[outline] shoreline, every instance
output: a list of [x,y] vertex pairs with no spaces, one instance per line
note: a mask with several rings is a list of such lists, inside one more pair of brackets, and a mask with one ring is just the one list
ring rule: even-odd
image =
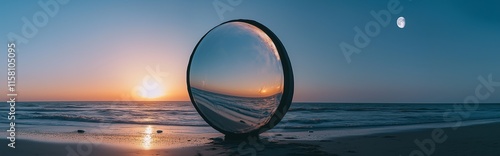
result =
[[[209,126],[194,126],[162,125],[140,124],[126,124],[120,123],[116,124],[108,123],[98,123],[90,124],[82,121],[81,126],[75,126],[71,125],[67,126],[49,126],[27,125],[16,125],[16,128],[20,134],[19,136],[23,139],[31,139],[31,137],[41,134],[46,135],[69,134],[78,134],[76,130],[85,130],[85,134],[102,135],[136,135],[143,134],[150,126],[151,133],[155,134],[157,130],[161,130],[169,134],[222,134]],[[310,131],[322,133],[336,133],[330,136],[337,138],[353,136],[377,134],[378,133],[390,133],[404,131],[408,131],[432,128],[444,128],[453,126],[456,122],[434,122],[432,123],[408,124],[386,126],[388,125],[372,126],[337,127],[333,128],[321,128],[283,129],[278,126],[263,133],[264,134],[273,135],[278,133],[299,134]],[[461,122],[461,127],[475,125],[494,123],[500,123],[500,118],[492,118],[488,119],[466,120]],[[0,136],[8,134],[4,131],[0,131]],[[43,131],[47,129],[51,131]]]
[[[53,134],[42,134],[41,138],[35,140],[22,137],[16,141],[16,149],[7,148],[7,139],[0,140],[0,150],[2,154],[13,155],[66,155],[70,152],[83,152],[90,155],[159,155],[239,155],[255,153],[261,155],[312,154],[341,156],[346,155],[399,155],[406,156],[413,152],[426,152],[421,147],[417,145],[415,140],[422,142],[431,138],[433,129],[441,128],[448,139],[442,143],[426,144],[428,148],[427,152],[432,151],[432,155],[493,155],[500,152],[500,122],[488,122],[475,124],[467,124],[455,130],[445,126],[403,130],[394,132],[385,132],[362,135],[364,134],[338,137],[335,131],[330,130],[305,132],[268,132],[261,134],[261,142],[249,139],[255,143],[247,141],[229,142],[223,142],[223,134],[213,133],[191,134],[176,133],[148,134],[124,135],[110,135],[67,133]],[[101,142],[93,143],[97,138],[101,138]],[[59,143],[60,138],[68,139]]]

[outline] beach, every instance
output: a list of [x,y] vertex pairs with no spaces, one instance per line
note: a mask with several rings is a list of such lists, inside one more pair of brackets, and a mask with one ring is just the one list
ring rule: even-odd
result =
[[[334,134],[338,132],[330,130],[282,132],[266,132],[260,135],[260,141],[253,140],[233,141],[224,141],[223,135],[215,133],[198,134],[152,133],[150,145],[144,144],[144,135],[123,135],[101,134],[102,135],[72,133],[36,134],[19,134],[25,136],[16,141],[16,149],[12,149],[6,146],[7,140],[3,139],[1,149],[2,155],[45,156],[68,155],[90,155],[94,156],[109,155],[135,156],[144,155],[250,155],[254,154],[259,155],[336,155],[340,156],[361,155],[410,155],[413,151],[413,155],[428,152],[432,155],[497,155],[500,151],[500,122],[487,122],[462,126],[455,130],[449,127],[434,128],[410,129],[388,132],[383,132],[364,135],[357,135],[341,137],[331,137],[327,134]],[[441,143],[426,143],[423,149],[416,144],[415,140],[422,141],[432,139],[432,132],[436,129],[443,129],[443,134],[447,139]]]
[[[203,121],[190,102],[135,102],[20,102],[18,106],[19,119],[16,120],[16,149],[8,147],[9,140],[5,138],[9,134],[5,131],[0,131],[0,136],[4,136],[0,141],[0,154],[12,156],[51,156],[64,155],[68,156],[149,155],[298,155],[411,155],[493,155],[498,153],[500,148],[500,104],[483,104],[467,118],[463,118],[456,130],[451,129],[457,122],[447,122],[444,117],[453,104],[398,104],[306,103],[293,103],[288,112],[279,124],[272,129],[259,135],[259,139],[250,137],[239,140],[225,141],[223,134],[215,130]],[[9,129],[5,120],[1,120],[1,129]],[[449,114],[449,117],[455,117],[460,114]],[[5,112],[0,115],[5,118]]]

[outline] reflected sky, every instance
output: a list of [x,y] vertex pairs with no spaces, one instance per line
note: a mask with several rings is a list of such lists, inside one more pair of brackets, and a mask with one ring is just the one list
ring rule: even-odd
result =
[[190,82],[192,87],[208,91],[242,97],[266,97],[281,92],[283,87],[283,71],[277,49],[270,37],[257,27],[243,22],[230,22],[217,27],[208,33],[198,46],[194,54],[190,70]]

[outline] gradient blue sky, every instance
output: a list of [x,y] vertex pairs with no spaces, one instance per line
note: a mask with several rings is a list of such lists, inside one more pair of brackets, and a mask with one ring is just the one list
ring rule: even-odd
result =
[[270,37],[263,31],[252,25],[240,22],[231,22],[219,26],[209,32],[197,46],[189,71],[190,73],[190,86],[199,89],[233,96],[246,97],[268,97],[282,92],[284,79],[282,66],[278,52]]
[[[486,76],[491,73],[494,80],[500,81],[500,7],[500,2],[493,0],[478,1],[452,0],[435,1],[401,0],[402,12],[393,16],[389,25],[381,29],[380,34],[372,38],[371,43],[359,53],[352,56],[352,62],[348,63],[339,47],[340,42],[353,43],[355,25],[362,28],[367,23],[374,20],[369,11],[386,9],[388,0],[374,1],[347,1],[343,0],[319,1],[255,1],[245,0],[230,11],[224,13],[224,19],[220,19],[211,1],[140,1],[136,0],[94,1],[73,1],[60,7],[58,14],[50,19],[46,26],[39,29],[38,34],[27,43],[18,45],[18,87],[20,100],[111,100],[118,99],[140,83],[147,73],[146,66],[158,67],[168,74],[163,84],[168,94],[160,100],[188,100],[185,84],[185,76],[189,56],[199,39],[209,30],[222,22],[233,19],[253,19],[269,27],[282,41],[288,52],[295,74],[295,101],[352,102],[461,102],[467,95],[473,95],[480,75]],[[23,24],[22,17],[30,19],[37,11],[42,11],[37,0],[25,1],[5,0],[1,6],[0,43],[8,43],[7,35],[10,31],[20,35]],[[396,16],[405,16],[407,24],[403,30],[396,26]],[[491,97],[482,102],[500,102],[500,87]],[[0,67],[0,74],[6,78],[6,67]],[[2,64],[6,64],[6,55],[1,55]],[[6,84],[6,79],[1,79],[0,84]]]

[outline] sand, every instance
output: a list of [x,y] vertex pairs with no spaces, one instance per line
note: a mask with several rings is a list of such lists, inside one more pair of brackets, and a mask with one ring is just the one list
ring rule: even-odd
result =
[[[221,134],[172,134],[168,133],[156,134],[146,137],[142,135],[103,135],[70,133],[44,134],[39,138],[33,139],[20,139],[16,141],[16,149],[8,148],[6,139],[1,139],[0,155],[17,156],[74,156],[79,155],[102,156],[112,156],[185,155],[250,155],[254,154],[259,155],[335,155],[339,156],[368,155],[396,155],[406,156],[411,154],[416,156],[423,155],[447,155],[460,156],[481,155],[486,156],[493,155],[498,156],[500,152],[500,123],[492,123],[459,127],[455,130],[445,127],[441,129],[429,128],[400,131],[396,132],[344,137],[332,137],[327,134],[336,133],[328,130],[297,132],[281,132],[263,133],[260,140],[252,138],[242,141],[225,142]],[[423,146],[419,147],[414,141],[423,142]],[[30,134],[23,134],[27,138],[31,138]],[[92,140],[99,143],[91,143],[87,140]],[[151,141],[144,143],[150,137]],[[37,136],[41,134],[32,134]]]

